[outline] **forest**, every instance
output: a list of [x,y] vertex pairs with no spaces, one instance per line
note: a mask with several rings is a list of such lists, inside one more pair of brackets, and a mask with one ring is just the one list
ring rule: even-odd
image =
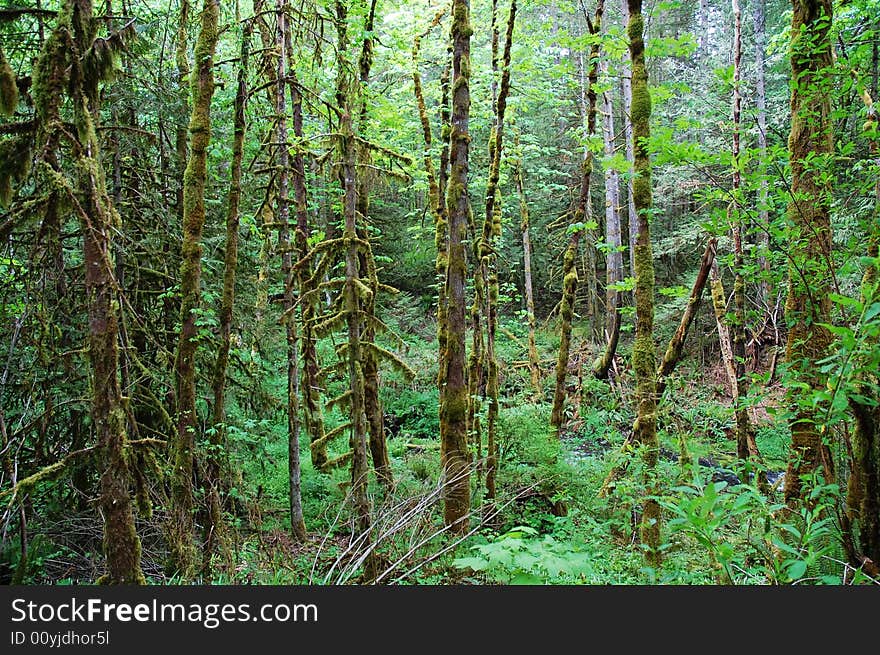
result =
[[295,585],[880,585],[880,169],[880,0],[2,0],[0,29],[0,582],[6,584]]

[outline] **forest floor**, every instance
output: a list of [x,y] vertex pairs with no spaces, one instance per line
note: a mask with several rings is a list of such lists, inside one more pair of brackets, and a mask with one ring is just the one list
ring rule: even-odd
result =
[[[631,386],[625,339],[611,384],[583,375],[575,387],[581,393],[569,399],[569,421],[561,439],[554,438],[549,424],[552,364],[559,337],[552,332],[538,332],[538,347],[545,366],[545,398],[536,402],[529,387],[521,325],[506,326],[511,337],[498,340],[503,373],[498,434],[500,456],[497,499],[487,501],[481,484],[482,472],[474,466],[472,531],[463,539],[453,539],[442,530],[435,349],[430,321],[408,331],[398,321],[406,358],[418,373],[410,382],[384,372],[382,391],[395,484],[390,496],[374,485],[373,535],[383,584],[493,584],[497,583],[590,584],[696,584],[780,582],[810,574],[830,581],[846,574],[829,524],[816,513],[783,523],[768,520],[779,509],[777,493],[739,484],[735,469],[734,417],[722,375],[699,374],[704,363],[684,361],[672,380],[657,413],[661,449],[657,475],[664,514],[664,563],[658,570],[646,567],[638,536],[638,509],[645,496],[641,458],[622,447],[632,424]],[[233,416],[229,436],[233,460],[243,475],[231,492],[237,511],[229,529],[232,560],[215,562],[211,582],[237,584],[340,584],[360,582],[366,549],[355,540],[345,505],[349,473],[343,468],[327,474],[315,472],[303,447],[302,495],[309,541],[299,545],[290,536],[287,523],[287,424],[280,410],[258,417]],[[75,582],[95,579],[99,566],[100,524],[93,512],[85,510],[34,530],[31,548],[36,557],[34,582]],[[781,389],[756,387],[751,411],[758,445],[771,483],[778,487],[790,441],[786,422],[777,420]],[[151,583],[169,583],[162,573],[161,513],[139,519],[146,572]],[[628,470],[608,496],[600,493],[610,468],[628,457]],[[781,531],[800,535],[794,548],[781,538]],[[326,416],[329,429],[344,419],[335,410]],[[590,346],[582,346],[583,361],[591,362]],[[780,543],[794,551],[788,558]],[[801,559],[810,570],[799,571]]]

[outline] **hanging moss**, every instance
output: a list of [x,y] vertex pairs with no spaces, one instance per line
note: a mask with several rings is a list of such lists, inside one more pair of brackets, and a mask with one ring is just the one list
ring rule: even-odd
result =
[[18,88],[15,74],[8,62],[3,51],[2,47],[0,47],[0,115],[13,116],[18,104]]
[[30,172],[32,153],[32,139],[30,134],[24,134],[0,140],[0,206],[7,208],[12,198],[14,187],[22,183]]
[[32,72],[32,95],[37,117],[45,123],[59,120],[59,108],[66,89],[68,58],[70,54],[69,42],[65,37],[67,33],[56,29],[47,39]]

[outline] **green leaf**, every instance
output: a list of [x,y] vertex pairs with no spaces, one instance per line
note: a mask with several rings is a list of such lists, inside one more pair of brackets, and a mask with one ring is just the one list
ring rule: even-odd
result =
[[806,572],[807,568],[807,563],[802,560],[797,560],[790,564],[787,571],[787,575],[793,580],[797,580],[803,577]]
[[479,557],[464,557],[460,558],[456,558],[453,562],[453,564],[456,568],[465,569],[469,568],[475,571],[485,571],[489,565],[489,561]]

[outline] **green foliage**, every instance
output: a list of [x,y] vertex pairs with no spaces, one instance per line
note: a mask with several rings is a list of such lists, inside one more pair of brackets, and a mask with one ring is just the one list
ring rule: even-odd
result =
[[436,439],[439,433],[439,417],[437,413],[438,399],[438,393],[435,389],[423,390],[414,390],[410,388],[399,388],[394,390],[386,389],[380,391],[388,420],[392,427],[393,432],[391,436],[395,438],[408,439]]
[[455,567],[484,573],[489,579],[502,584],[529,585],[557,583],[571,583],[583,580],[593,572],[588,554],[578,550],[572,543],[561,543],[548,534],[538,540],[536,530],[528,526],[518,526],[484,544],[476,544],[470,548],[477,554],[472,556],[457,558],[452,562]]
[[[843,578],[825,572],[824,562],[837,552],[836,506],[839,500],[839,488],[812,478],[806,504],[791,512],[785,505],[772,502],[755,488],[743,485],[730,487],[724,482],[696,483],[672,488],[679,495],[660,499],[661,504],[672,516],[667,525],[673,534],[690,536],[708,555],[711,563],[719,572],[719,581],[726,584],[754,583],[793,584],[808,582],[823,584],[840,584]],[[666,543],[664,549],[673,548],[672,544]]]

